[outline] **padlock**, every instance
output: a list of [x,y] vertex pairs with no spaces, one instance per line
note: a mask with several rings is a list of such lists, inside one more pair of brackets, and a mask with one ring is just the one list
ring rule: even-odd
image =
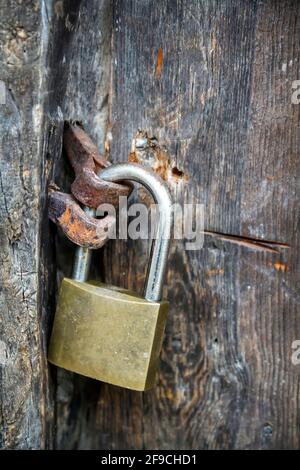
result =
[[159,363],[159,357],[162,344],[169,302],[161,300],[173,218],[171,195],[162,180],[151,171],[135,164],[117,164],[104,169],[99,176],[108,181],[120,181],[129,180],[139,182],[148,189],[159,209],[159,218],[152,247],[152,253],[143,297],[137,295],[128,290],[93,282],[85,282],[88,274],[90,252],[83,248],[77,248],[72,279],[65,278],[62,282],[51,338],[48,358],[51,363],[63,368],[104,382],[134,390],[143,391],[154,386],[156,373]]

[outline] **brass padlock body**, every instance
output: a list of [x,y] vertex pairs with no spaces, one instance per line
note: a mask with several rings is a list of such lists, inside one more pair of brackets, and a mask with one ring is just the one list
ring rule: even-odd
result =
[[127,290],[100,284],[81,282],[71,279],[65,278],[62,282],[49,349],[49,361],[58,366],[85,376],[133,390],[144,391],[155,385],[155,379],[163,337],[168,309],[168,301],[152,302],[138,296]]

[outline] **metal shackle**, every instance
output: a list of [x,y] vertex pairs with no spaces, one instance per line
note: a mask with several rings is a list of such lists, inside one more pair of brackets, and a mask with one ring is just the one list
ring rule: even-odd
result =
[[172,200],[170,193],[165,184],[152,170],[149,170],[137,164],[121,163],[106,168],[101,171],[100,177],[105,180],[114,182],[127,180],[137,182],[143,185],[149,191],[158,207],[159,211],[159,221],[157,225],[157,232],[154,239],[151,254],[151,258],[145,288],[144,296],[146,300],[157,302],[161,300],[162,296],[162,292],[168,256],[173,220]]
[[[119,181],[130,180],[140,183],[149,191],[153,198],[159,209],[159,221],[151,252],[151,258],[145,287],[144,296],[147,300],[156,302],[161,300],[167,260],[170,242],[171,232],[173,221],[172,199],[168,189],[161,179],[153,172],[137,164],[131,164],[125,163],[113,165],[101,171],[98,176],[105,180],[114,182]],[[90,265],[91,251],[89,248],[81,247],[77,247],[75,255],[72,279],[83,282],[87,280]],[[95,216],[94,209],[84,208],[90,215]]]

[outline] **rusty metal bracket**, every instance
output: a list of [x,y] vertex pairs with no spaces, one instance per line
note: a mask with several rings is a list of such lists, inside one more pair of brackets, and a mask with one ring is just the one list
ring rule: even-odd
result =
[[108,215],[102,219],[97,219],[88,215],[85,211],[83,211],[72,195],[67,194],[56,190],[50,189],[49,194],[49,218],[60,227],[66,236],[75,244],[92,249],[97,249],[103,246],[109,238],[109,231],[116,222],[115,217]]
[[72,195],[61,192],[56,185],[51,184],[49,188],[49,218],[60,227],[63,232],[71,241],[80,246],[94,249],[101,248],[109,238],[109,231],[116,222],[113,216],[108,215],[102,219],[97,219],[81,208],[78,201],[90,208],[95,209],[102,203],[108,203],[117,207],[119,203],[119,196],[128,196],[132,189],[132,185],[115,183],[102,180],[96,175],[110,164],[99,153],[96,146],[80,125],[66,123],[64,133],[64,147],[75,173],[75,179],[71,187]]
[[69,160],[75,172],[75,179],[71,186],[71,190],[74,197],[84,205],[96,209],[101,203],[108,203],[118,207],[119,200],[119,196],[128,196],[132,189],[130,185],[109,182],[102,180],[97,176],[102,169],[110,165],[100,154],[96,146],[86,132],[78,125],[66,123],[64,135],[64,146]]

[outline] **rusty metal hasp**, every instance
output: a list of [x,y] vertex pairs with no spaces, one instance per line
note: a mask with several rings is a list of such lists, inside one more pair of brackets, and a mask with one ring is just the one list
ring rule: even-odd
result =
[[61,192],[53,183],[49,188],[49,218],[58,225],[65,235],[74,243],[83,247],[94,249],[100,248],[108,239],[108,232],[116,222],[114,217],[109,215],[100,220],[95,218],[93,211],[83,210],[79,205],[78,201],[88,208],[96,209],[101,203],[109,203],[117,208],[120,196],[128,196],[132,188],[131,184],[123,184],[106,181],[98,176],[102,170],[110,165],[99,153],[96,146],[80,125],[66,123],[63,142],[66,153],[75,173],[75,179],[71,186],[72,195]]

